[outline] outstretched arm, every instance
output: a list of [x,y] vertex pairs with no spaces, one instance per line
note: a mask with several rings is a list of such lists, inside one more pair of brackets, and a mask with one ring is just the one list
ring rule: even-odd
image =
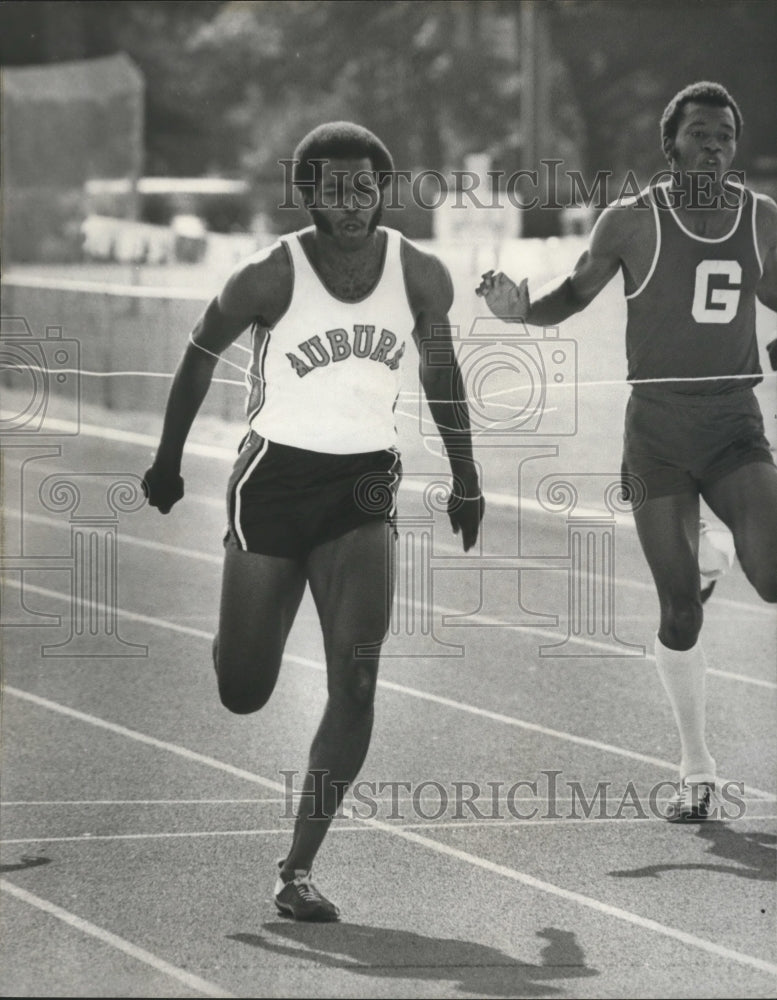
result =
[[422,252],[410,244],[404,244],[405,271],[409,300],[416,320],[414,334],[420,357],[419,376],[431,413],[445,446],[453,478],[453,488],[448,510],[454,533],[461,531],[464,550],[469,550],[476,542],[485,504],[481,493],[478,472],[473,457],[469,412],[463,381],[455,352],[448,313],[453,299],[451,280],[446,268],[436,257]]
[[621,209],[608,209],[600,218],[594,228],[589,246],[578,260],[571,274],[551,282],[543,287],[532,302],[526,278],[517,284],[504,274],[488,272],[476,292],[485,299],[493,314],[507,322],[522,322],[542,326],[554,326],[583,309],[601,292],[622,266],[624,247],[628,239],[628,215]]
[[763,271],[755,292],[760,302],[772,310],[777,311],[777,204],[770,198],[763,196],[759,196],[757,206],[758,211],[757,220],[757,236],[763,264]]
[[289,281],[284,281],[283,267],[285,262],[273,254],[245,264],[233,274],[218,297],[212,300],[196,323],[174,377],[167,403],[160,442],[153,463],[144,476],[144,486],[150,504],[166,514],[183,495],[183,481],[180,474],[184,446],[194,420],[210,387],[214,369],[222,352],[255,320],[272,324],[284,308],[283,298]]
[[233,342],[247,326],[249,321],[245,319],[238,320],[224,314],[217,299],[213,299],[197,322],[174,376],[166,407],[161,438],[153,463],[144,476],[144,487],[150,504],[166,514],[183,495],[183,482],[180,473],[184,445],[196,415],[209,390],[214,369],[221,352]]

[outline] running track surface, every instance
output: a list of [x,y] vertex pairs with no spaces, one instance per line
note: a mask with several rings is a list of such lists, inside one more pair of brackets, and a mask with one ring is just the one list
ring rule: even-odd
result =
[[[495,447],[484,417],[477,434],[488,503],[482,550],[464,558],[441,513],[430,528],[423,488],[446,469],[434,439],[421,437],[412,377],[400,402],[398,419],[406,476],[401,495],[404,614],[382,660],[375,732],[356,798],[333,827],[317,862],[315,880],[342,908],[340,925],[296,925],[277,916],[272,903],[273,867],[288,843],[294,804],[284,772],[300,772],[324,699],[323,653],[314,610],[306,596],[290,638],[281,680],[269,706],[255,717],[231,717],[218,703],[209,655],[219,593],[224,482],[242,428],[196,423],[186,461],[187,498],[167,518],[145,507],[117,518],[117,627],[125,655],[55,655],[71,633],[72,539],[77,512],[41,502],[41,486],[51,475],[83,473],[83,514],[94,500],[88,489],[146,469],[160,418],[82,410],[78,433],[4,449],[4,551],[38,567],[6,572],[3,654],[2,995],[51,996],[768,997],[777,991],[777,766],[775,614],[753,594],[737,565],[708,603],[704,639],[710,665],[708,725],[721,776],[731,781],[724,821],[677,828],[657,817],[678,752],[674,728],[651,658],[657,605],[628,514],[613,521],[616,657],[611,636],[586,627],[562,656],[539,648],[560,642],[569,632],[568,515],[543,508],[536,491],[546,476],[562,474],[580,486],[579,514],[590,514],[597,490],[618,467],[624,388],[582,384],[619,378],[619,308],[614,295],[563,332],[580,344],[578,433]],[[498,376],[486,379],[488,398],[523,405]],[[774,417],[774,382],[759,391],[768,424]],[[419,574],[419,540],[425,532],[431,546]]]

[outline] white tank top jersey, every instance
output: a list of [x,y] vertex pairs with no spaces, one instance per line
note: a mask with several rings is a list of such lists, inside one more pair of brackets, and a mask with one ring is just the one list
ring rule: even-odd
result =
[[400,389],[400,363],[415,323],[407,295],[400,252],[402,237],[397,230],[380,227],[386,235],[383,268],[374,289],[359,301],[347,302],[330,293],[312,267],[300,240],[301,232],[291,234],[275,243],[286,247],[293,269],[292,297],[286,312],[272,328],[256,325],[252,331],[253,358],[247,374],[249,394],[247,411],[250,427],[262,437],[278,443],[318,452],[348,454],[376,451],[395,446],[397,434],[393,413]]

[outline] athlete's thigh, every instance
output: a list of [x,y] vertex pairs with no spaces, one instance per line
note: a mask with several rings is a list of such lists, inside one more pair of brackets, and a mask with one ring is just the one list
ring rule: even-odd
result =
[[698,565],[699,499],[695,492],[688,490],[645,500],[634,512],[635,522],[642,549],[652,574],[662,603],[698,597],[700,583]]
[[768,462],[759,461],[740,466],[703,490],[704,498],[712,510],[731,530],[740,562],[747,576],[758,588],[774,591],[777,574],[777,467]]
[[394,590],[396,541],[394,528],[378,517],[338,537],[314,548],[307,559],[307,572],[312,594],[318,610],[331,674],[334,664],[351,662],[356,647],[382,644],[388,629]]
[[225,550],[220,607],[216,668],[220,681],[239,678],[246,684],[255,683],[273,686],[279,669],[286,640],[304,592],[306,581],[304,567],[298,560],[243,551],[228,545]]

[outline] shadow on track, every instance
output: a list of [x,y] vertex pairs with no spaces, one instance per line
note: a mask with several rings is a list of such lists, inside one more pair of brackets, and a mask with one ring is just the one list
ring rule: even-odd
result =
[[623,878],[657,878],[664,872],[690,870],[705,870],[731,874],[740,878],[763,881],[777,881],[777,835],[757,831],[737,832],[728,825],[720,822],[701,822],[695,832],[697,837],[708,842],[707,853],[726,860],[737,862],[736,866],[711,862],[699,862],[656,864],[637,868],[612,871],[608,875]]
[[432,980],[437,983],[449,981],[462,992],[491,997],[537,997],[563,993],[550,983],[554,980],[597,976],[599,971],[586,967],[584,954],[573,932],[547,927],[535,933],[546,940],[539,964],[521,962],[502,951],[482,944],[454,939],[430,937],[408,931],[346,923],[316,924],[265,922],[262,934],[239,933],[227,936],[231,939],[279,955],[312,961],[321,966],[377,977]]

